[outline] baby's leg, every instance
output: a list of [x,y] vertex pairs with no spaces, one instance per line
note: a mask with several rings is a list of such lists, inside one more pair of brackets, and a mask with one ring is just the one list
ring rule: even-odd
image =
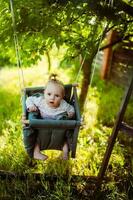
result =
[[68,145],[65,141],[63,148],[63,159],[66,160],[68,159]]
[[43,160],[45,160],[49,157],[45,155],[40,152],[40,148],[38,144],[36,142],[34,149],[34,154],[33,155],[34,159]]

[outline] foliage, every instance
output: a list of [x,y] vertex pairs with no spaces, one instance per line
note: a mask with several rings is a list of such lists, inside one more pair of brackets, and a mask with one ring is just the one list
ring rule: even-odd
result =
[[[124,95],[124,92],[122,88],[118,86],[116,86],[107,81],[105,81],[105,83],[99,84],[98,89],[99,90],[100,90],[100,98],[98,114],[97,116],[100,122],[104,125],[109,126],[107,127],[112,127],[115,121],[120,108],[121,100]],[[103,87],[99,87],[101,86],[101,84],[103,85]]]
[[[37,1],[33,4],[30,0],[26,1],[22,0],[13,2],[14,13],[11,17],[11,9],[8,1],[2,0],[0,10],[3,14],[1,18],[2,28],[0,32],[1,43],[0,47],[1,53],[0,57],[6,56],[1,60],[3,65],[15,63],[13,39],[16,41],[16,53],[21,60],[22,61],[17,64],[25,66],[30,66],[36,64],[39,59],[40,61],[45,52],[48,56],[49,64],[49,69],[51,68],[49,56],[49,52],[54,45],[59,48],[65,45],[67,49],[66,54],[66,58],[72,59],[81,55],[82,59],[85,58],[82,69],[83,75],[81,93],[79,98],[80,102],[81,112],[82,112],[88,90],[88,86],[90,82],[90,77],[93,60],[106,34],[110,29],[117,29],[121,34],[121,38],[130,38],[132,34],[132,28],[131,24],[132,20],[132,5],[130,1],[127,3],[121,0],[117,1],[107,1],[103,0],[97,1],[88,0],[82,1],[65,1],[63,4],[62,1],[51,1],[47,0],[43,2],[42,0]],[[15,19],[11,20],[14,15]]]
[[[98,45],[100,40],[101,36],[105,37],[105,33],[113,27],[116,26],[123,36],[131,32],[132,32],[132,26],[130,24],[132,17],[132,13],[127,11],[132,9],[130,1],[129,0],[127,4],[121,0],[112,2],[103,0],[97,1],[88,0],[82,1],[79,0],[75,1],[50,1],[48,0],[44,1],[40,0],[33,3],[31,0],[26,1],[22,0],[18,2],[19,1],[14,0],[13,4],[15,19],[15,26],[14,28],[18,37],[22,61],[23,61],[23,65],[31,65],[36,63],[36,61],[40,59],[44,52],[49,51],[54,43],[58,48],[65,44],[68,48],[67,55],[72,58],[81,54],[83,55],[85,54],[89,55],[94,51],[93,46]],[[13,57],[14,53],[14,41],[11,12],[9,1],[2,0],[0,4],[0,10],[1,14],[0,21],[2,25],[0,33],[1,45],[0,44],[1,53],[1,57],[11,63],[16,63]],[[106,22],[108,25],[104,33],[102,33],[105,27]],[[2,62],[3,66],[7,63]]]

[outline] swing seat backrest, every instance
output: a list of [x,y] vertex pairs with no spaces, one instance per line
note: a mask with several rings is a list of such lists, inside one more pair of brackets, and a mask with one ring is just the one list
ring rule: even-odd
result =
[[29,119],[29,124],[27,125],[23,128],[24,142],[25,148],[28,154],[32,157],[33,155],[33,151],[36,140],[40,145],[41,150],[50,149],[52,149],[61,150],[63,146],[64,140],[67,140],[70,149],[71,155],[71,157],[75,158],[76,151],[77,141],[80,124],[80,114],[77,95],[77,91],[75,86],[69,85],[65,85],[65,95],[64,99],[69,103],[73,105],[75,110],[75,115],[73,119],[69,120],[64,119],[58,120],[45,119],[41,119],[38,113],[34,112],[30,113],[27,112],[25,102],[27,97],[30,96],[34,95],[36,96],[43,95],[44,87],[29,88],[25,88],[23,98],[23,111],[25,114],[28,121]]

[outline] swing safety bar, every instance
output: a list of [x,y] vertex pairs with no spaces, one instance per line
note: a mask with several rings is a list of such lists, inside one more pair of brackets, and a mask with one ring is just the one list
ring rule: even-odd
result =
[[[74,87],[73,88],[74,104],[76,116],[76,120],[56,120],[56,124],[55,125],[55,120],[38,119],[33,115],[35,114],[34,112],[30,113],[29,117],[27,120],[27,111],[25,101],[26,103],[27,93],[28,95],[29,96],[37,92],[44,92],[42,91],[46,88],[44,87],[28,87],[24,89],[23,90],[23,106],[22,104],[23,110],[23,124],[28,125],[30,125],[32,127],[38,127],[38,126],[42,128],[47,127],[50,125],[51,127],[55,127],[70,128],[70,129],[81,125],[81,118],[79,109],[77,93],[76,88],[78,85],[79,84],[75,83],[70,85],[65,85],[65,89],[66,88]],[[71,94],[66,94],[66,99],[69,99]]]

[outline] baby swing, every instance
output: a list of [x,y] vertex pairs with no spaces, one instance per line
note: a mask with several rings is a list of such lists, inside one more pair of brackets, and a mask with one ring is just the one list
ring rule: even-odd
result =
[[26,88],[24,89],[23,94],[23,111],[24,115],[26,118],[25,122],[25,126],[23,127],[24,145],[27,152],[30,157],[34,156],[33,155],[33,151],[36,140],[37,139],[38,139],[41,151],[42,150],[50,149],[57,150],[61,150],[65,140],[67,141],[69,148],[70,153],[71,151],[71,158],[75,158],[77,143],[78,134],[80,126],[80,114],[78,102],[76,85],[72,84],[70,85],[65,85],[65,95],[64,99],[70,104],[74,106],[75,112],[75,116],[74,118],[70,120],[66,119],[55,120],[47,119],[41,119],[38,113],[39,112],[34,112],[28,113],[26,107],[25,102],[27,97],[32,95],[37,96],[43,95],[44,87]]
[[35,143],[37,138],[39,138],[40,144],[40,149],[42,150],[49,149],[62,150],[62,148],[64,141],[67,141],[69,148],[70,153],[71,151],[71,157],[75,159],[76,152],[77,142],[79,130],[81,123],[77,94],[76,84],[66,85],[65,86],[65,96],[64,98],[68,103],[73,105],[75,110],[75,114],[74,118],[70,120],[64,119],[59,120],[41,119],[38,113],[34,112],[28,113],[26,107],[25,102],[27,97],[30,96],[34,95],[38,96],[39,95],[43,95],[44,87],[26,88],[24,86],[24,82],[23,73],[21,67],[21,61],[19,53],[19,47],[17,35],[16,30],[14,13],[12,0],[10,0],[10,3],[12,19],[14,35],[14,40],[16,52],[17,61],[17,65],[20,70],[22,77],[23,87],[20,86],[23,93],[22,96],[22,103],[23,115],[25,116],[25,120],[23,120],[24,125],[23,128],[23,133],[24,145],[27,152],[30,157],[34,156],[33,155],[33,151]]

